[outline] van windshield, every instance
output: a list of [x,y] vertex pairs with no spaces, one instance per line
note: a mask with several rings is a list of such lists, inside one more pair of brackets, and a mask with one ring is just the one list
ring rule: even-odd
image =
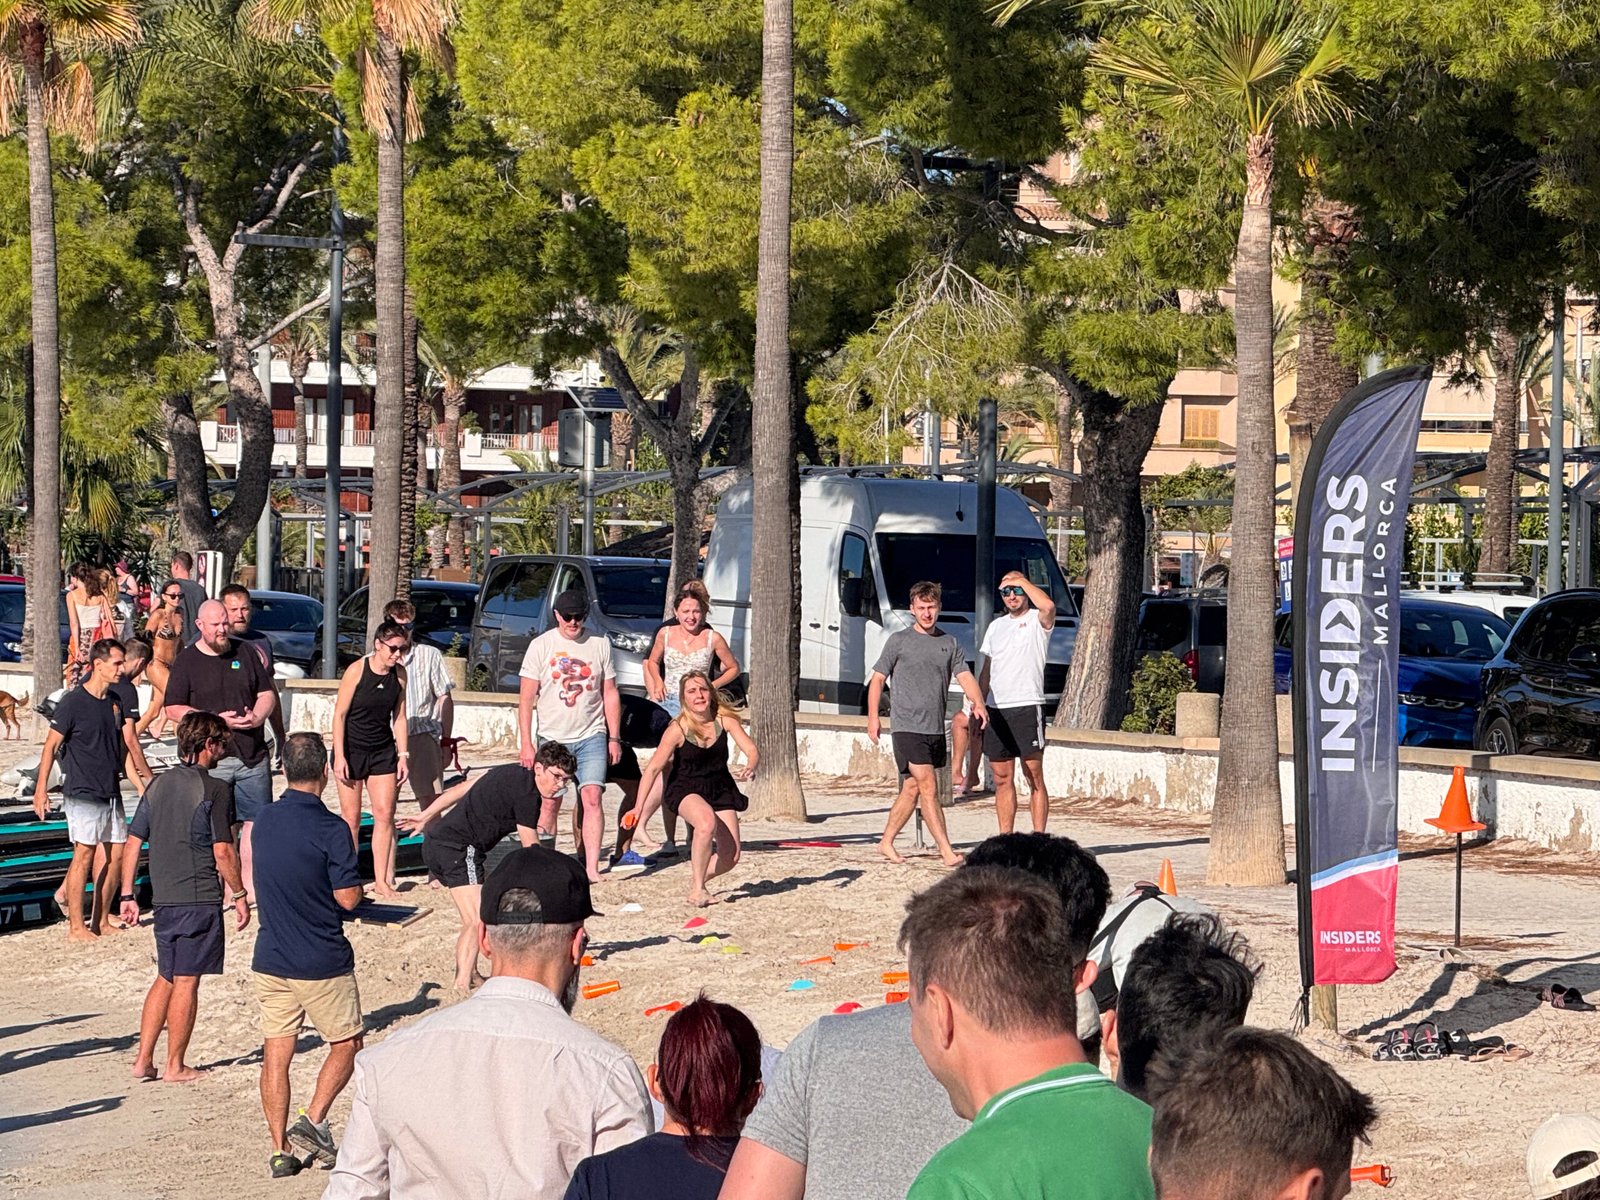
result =
[[636,565],[594,565],[593,570],[598,606],[608,616],[622,618],[660,619],[664,611],[669,568],[664,564],[641,562]]
[[[893,608],[904,609],[909,603],[910,587],[923,579],[942,584],[944,611],[974,612],[975,537],[944,533],[887,533],[876,538],[887,597]],[[1062,615],[1076,615],[1062,572],[1047,542],[1040,538],[999,537],[995,542],[995,606],[999,607],[998,580],[1014,569],[1050,594]]]

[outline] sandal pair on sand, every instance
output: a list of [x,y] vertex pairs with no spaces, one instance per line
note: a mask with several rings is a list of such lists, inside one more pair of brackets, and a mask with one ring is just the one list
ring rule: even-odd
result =
[[1378,1045],[1373,1056],[1376,1061],[1424,1061],[1458,1056],[1472,1063],[1501,1059],[1516,1061],[1529,1057],[1531,1052],[1498,1036],[1469,1037],[1465,1031],[1443,1031],[1432,1021],[1424,1021],[1412,1026],[1400,1027],[1390,1032]]
[[1586,1000],[1576,988],[1565,987],[1559,983],[1554,983],[1540,990],[1539,996],[1541,1001],[1549,1004],[1554,1008],[1575,1011],[1591,1012],[1596,1010],[1596,1006]]

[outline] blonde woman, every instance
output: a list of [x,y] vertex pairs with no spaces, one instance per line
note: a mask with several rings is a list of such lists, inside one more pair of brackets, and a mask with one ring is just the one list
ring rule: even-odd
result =
[[[730,737],[748,760],[736,779],[746,782],[754,777],[758,757],[755,745],[736,716],[722,709],[708,674],[694,669],[684,674],[679,687],[680,713],[666,730],[641,779],[637,795],[646,797],[636,825],[642,829],[657,805],[651,790],[663,772],[667,779],[659,802],[677,813],[692,828],[691,851],[692,888],[687,901],[700,908],[719,901],[707,889],[708,880],[729,872],[741,856],[738,814],[749,806],[728,766]],[[640,852],[650,853],[644,844]]]

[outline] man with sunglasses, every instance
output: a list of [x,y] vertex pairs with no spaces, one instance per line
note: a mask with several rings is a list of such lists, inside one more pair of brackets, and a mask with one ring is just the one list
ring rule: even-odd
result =
[[417,816],[401,818],[398,823],[403,832],[424,834],[423,856],[431,875],[449,888],[462,920],[456,947],[455,989],[465,994],[479,979],[477,971],[480,925],[478,913],[486,860],[496,844],[514,832],[523,846],[533,846],[542,838],[553,840],[560,796],[578,769],[576,759],[564,745],[548,741],[538,749],[532,770],[517,763],[502,765],[466,779],[446,790],[436,803]]
[[141,848],[149,842],[149,869],[158,972],[143,1005],[138,1049],[132,1072],[137,1079],[156,1079],[155,1045],[164,1027],[168,1037],[164,1082],[191,1082],[203,1074],[183,1061],[195,1023],[200,976],[223,974],[225,939],[221,909],[223,880],[227,883],[238,930],[243,930],[251,920],[231,829],[231,801],[227,786],[208,773],[228,750],[228,731],[221,719],[209,713],[191,712],[178,723],[177,742],[180,765],[165,772],[147,788],[131,822],[121,861],[120,916],[129,927],[138,925],[139,908],[135,891]]
[[995,800],[1000,832],[1013,832],[1017,806],[1015,764],[1020,758],[1030,789],[1030,815],[1034,832],[1045,832],[1050,804],[1043,773],[1045,713],[1044,671],[1057,609],[1051,595],[1017,571],[1010,571],[999,582],[1004,613],[990,623],[980,647],[979,687],[984,690],[991,718],[984,733],[985,751],[991,762],[995,783]]
[[[599,859],[604,832],[604,814],[600,803],[610,766],[619,763],[624,745],[620,742],[621,705],[610,643],[605,636],[592,634],[583,627],[590,601],[581,589],[569,589],[554,601],[555,627],[531,641],[520,670],[519,725],[520,761],[524,767],[533,768],[538,746],[551,741],[563,743],[575,757],[582,812],[582,851],[589,883],[601,882]],[[533,736],[532,717],[537,710],[537,742]]]

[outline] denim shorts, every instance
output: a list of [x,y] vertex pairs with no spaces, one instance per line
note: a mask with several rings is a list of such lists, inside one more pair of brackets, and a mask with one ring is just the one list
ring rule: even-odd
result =
[[233,820],[238,823],[252,822],[261,809],[272,802],[271,763],[269,757],[254,766],[246,767],[238,757],[229,756],[220,761],[210,772],[212,777],[229,784],[232,790],[234,809]]
[[[609,734],[603,730],[575,742],[565,743],[566,747],[575,757],[577,764],[576,781],[580,789],[588,786],[605,787],[609,760]],[[549,739],[540,738],[537,743],[542,746]]]

